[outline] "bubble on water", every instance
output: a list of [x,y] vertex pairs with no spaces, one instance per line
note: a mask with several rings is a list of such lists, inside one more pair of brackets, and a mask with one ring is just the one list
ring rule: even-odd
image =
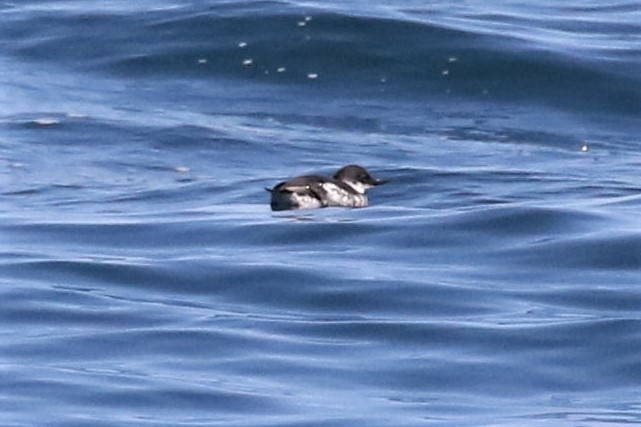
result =
[[458,58],[454,56],[452,56],[448,58],[448,62],[451,63],[457,62],[458,60]]
[[247,42],[241,41],[243,42],[239,42],[238,45],[239,48],[243,48],[247,46]]
[[581,152],[588,152],[590,149],[589,143],[585,142],[581,144],[580,149]]
[[242,65],[248,67],[253,65],[253,59],[248,58],[248,59],[243,60]]
[[205,64],[209,61],[205,58],[201,58],[197,60],[198,64]]
[[280,67],[276,69],[277,73],[282,73],[286,71],[286,67]]
[[307,77],[310,79],[317,79],[319,75],[316,73],[308,73]]
[[444,77],[445,76],[449,75],[449,71],[448,69],[444,69],[441,73]]

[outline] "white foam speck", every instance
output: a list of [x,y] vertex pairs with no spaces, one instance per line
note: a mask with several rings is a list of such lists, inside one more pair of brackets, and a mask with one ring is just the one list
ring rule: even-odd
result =
[[244,42],[239,42],[238,45],[238,47],[243,48],[247,46],[247,42],[246,42],[242,41]]
[[310,73],[306,76],[310,79],[316,79],[318,78],[318,74],[316,73]]
[[34,120],[34,123],[41,126],[52,126],[60,124],[60,121],[56,119],[52,118],[39,118]]
[[249,66],[253,65],[253,60],[251,59],[246,59],[241,63],[245,66]]
[[286,71],[286,67],[280,67],[275,70],[279,73],[282,73]]

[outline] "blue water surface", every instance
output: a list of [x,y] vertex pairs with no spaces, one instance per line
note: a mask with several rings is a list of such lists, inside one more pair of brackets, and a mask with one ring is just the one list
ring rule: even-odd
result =
[[[606,426],[641,424],[641,140],[641,6],[635,1],[479,1],[453,2],[333,0],[325,1],[29,1],[0,3],[0,425],[5,426]],[[372,190],[369,208],[271,212],[266,188],[296,174],[329,173],[348,163],[359,163],[390,183]]]

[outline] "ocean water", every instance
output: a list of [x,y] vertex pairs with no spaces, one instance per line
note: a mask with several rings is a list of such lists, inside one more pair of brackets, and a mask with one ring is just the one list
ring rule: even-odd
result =
[[[0,1],[0,426],[608,426],[641,424],[641,5],[630,0],[548,1],[499,0],[454,2],[333,0],[324,1],[28,1]],[[266,188],[298,173],[331,173],[344,164],[359,163],[390,183],[372,190],[369,208],[271,212]]]

